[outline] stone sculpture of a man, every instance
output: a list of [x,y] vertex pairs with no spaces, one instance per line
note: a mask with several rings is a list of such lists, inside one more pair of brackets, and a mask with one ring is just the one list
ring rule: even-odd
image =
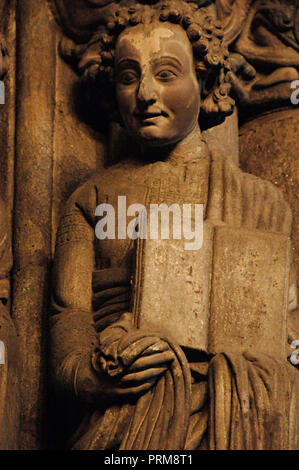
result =
[[288,448],[286,425],[295,370],[288,362],[267,354],[224,351],[213,355],[208,351],[194,351],[188,355],[175,341],[151,331],[135,328],[130,308],[131,288],[130,284],[132,239],[99,240],[95,238],[96,208],[100,203],[109,203],[116,208],[118,195],[126,195],[128,204],[168,203],[183,202],[203,204],[205,220],[236,230],[245,229],[258,233],[273,232],[290,236],[291,213],[278,190],[269,183],[244,173],[225,155],[210,152],[202,138],[199,123],[216,122],[232,112],[233,102],[229,95],[227,52],[222,44],[221,26],[205,15],[205,10],[192,3],[166,1],[148,5],[128,2],[112,5],[107,20],[78,57],[78,65],[89,91],[94,94],[94,106],[108,105],[111,118],[120,120],[136,146],[118,163],[96,175],[76,191],[68,201],[59,228],[55,253],[52,327],[52,359],[54,378],[59,387],[85,407],[85,416],[69,445],[76,449],[255,449]]

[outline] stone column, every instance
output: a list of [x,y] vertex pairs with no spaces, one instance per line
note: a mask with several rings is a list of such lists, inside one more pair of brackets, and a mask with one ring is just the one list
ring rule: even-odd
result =
[[21,410],[20,449],[36,449],[41,447],[42,425],[44,398],[44,383],[43,378],[46,356],[45,349],[46,316],[48,300],[48,276],[51,251],[51,211],[52,189],[52,168],[55,78],[55,42],[54,31],[46,2],[38,0],[18,0],[17,5],[17,92],[15,190],[14,225],[14,264],[13,313],[18,327],[20,351],[22,359],[20,364]]
[[20,359],[18,355],[18,340],[15,322],[11,317],[10,288],[10,273],[12,265],[11,246],[11,216],[13,201],[14,138],[15,92],[15,1],[4,0],[0,6],[0,66],[1,92],[3,91],[5,96],[1,95],[0,113],[0,357],[0,450],[18,450],[19,405],[20,400],[19,393],[19,367]]
[[299,107],[292,109],[285,109],[260,116],[244,124],[240,130],[240,160],[242,168],[246,171],[254,174],[270,181],[277,186],[284,192],[285,198],[289,203],[292,209],[294,218],[293,229],[293,242],[294,260],[297,267],[297,272],[299,272]]
[[0,40],[7,49],[5,60],[5,64],[0,64],[0,76],[2,65],[7,66],[7,73],[4,79],[5,87],[5,104],[0,104],[0,194],[6,201],[8,208],[9,226],[11,226],[11,215],[13,203],[13,190],[14,186],[13,182],[14,164],[15,124],[15,41],[16,37],[15,24],[15,0],[5,0],[1,2],[0,11]]

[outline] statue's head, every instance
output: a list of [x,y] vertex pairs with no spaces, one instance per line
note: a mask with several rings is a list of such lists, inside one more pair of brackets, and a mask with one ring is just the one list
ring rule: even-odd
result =
[[146,143],[151,146],[161,146],[178,142],[186,136],[200,123],[201,127],[208,127],[213,123],[219,123],[232,112],[234,102],[229,96],[230,86],[228,80],[228,50],[223,46],[221,25],[206,15],[205,9],[183,1],[169,0],[150,5],[118,6],[112,12],[106,23],[93,36],[86,48],[81,52],[78,66],[83,76],[83,80],[95,106],[110,113],[110,119],[118,120],[134,139]]
[[156,22],[137,25],[127,29],[120,35],[116,44],[115,55],[115,87],[117,104],[120,115],[126,129],[133,138],[151,146],[161,146],[175,143],[181,140],[193,130],[198,123],[198,118],[200,110],[200,84],[196,76],[191,45],[185,31],[178,25],[167,23]]

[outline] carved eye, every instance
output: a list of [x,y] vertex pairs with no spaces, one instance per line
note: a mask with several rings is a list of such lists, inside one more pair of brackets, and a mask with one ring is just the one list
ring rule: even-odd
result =
[[121,73],[119,79],[120,82],[125,85],[129,85],[133,83],[138,80],[138,76],[137,76],[136,72],[132,71],[125,71]]
[[176,78],[176,74],[172,71],[168,69],[164,69],[160,71],[159,71],[156,76],[157,76],[159,80],[164,81],[168,81],[172,80]]

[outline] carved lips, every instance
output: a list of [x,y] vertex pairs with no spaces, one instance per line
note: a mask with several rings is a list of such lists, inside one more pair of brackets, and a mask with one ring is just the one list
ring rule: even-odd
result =
[[168,113],[167,113],[163,111],[157,111],[159,112],[152,111],[152,112],[137,113],[137,118],[140,120],[141,124],[148,125],[155,124],[155,120],[162,117],[165,118],[169,117]]

